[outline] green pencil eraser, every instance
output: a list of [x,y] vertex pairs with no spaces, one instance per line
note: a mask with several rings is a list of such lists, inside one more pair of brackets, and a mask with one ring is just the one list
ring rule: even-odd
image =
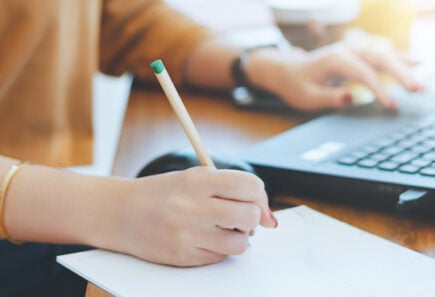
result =
[[154,61],[150,64],[155,74],[159,74],[163,72],[164,68],[165,68],[163,63],[161,59],[159,59]]

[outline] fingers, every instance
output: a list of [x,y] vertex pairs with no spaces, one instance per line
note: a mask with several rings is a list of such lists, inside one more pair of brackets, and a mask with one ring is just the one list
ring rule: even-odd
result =
[[231,255],[238,255],[244,253],[249,247],[249,235],[233,230],[226,230],[216,227],[211,230],[208,230],[201,234],[198,246],[191,251],[191,255],[187,257],[181,257],[174,262],[179,266],[196,266],[216,263],[224,260]]
[[222,199],[233,200],[241,202],[247,202],[252,203],[258,207],[261,211],[260,224],[265,227],[276,227],[277,223],[276,219],[273,215],[268,205],[268,198],[264,188],[264,184],[262,180],[252,174],[240,171],[232,170],[216,170],[213,175],[210,176],[209,184],[216,198]]
[[202,242],[199,243],[199,247],[214,253],[221,255],[237,255],[241,254],[247,250],[249,246],[249,236],[241,232],[232,230],[227,230],[216,228],[215,229],[206,233],[202,235]]
[[248,235],[253,229],[259,225],[261,218],[261,209],[256,205],[252,203],[241,202],[215,198],[213,201],[213,220],[217,226],[223,229],[233,230],[234,229],[238,230]]
[[369,53],[361,53],[361,57],[373,66],[387,73],[393,77],[401,84],[410,91],[415,92],[420,91],[424,88],[413,79],[409,67],[405,63],[400,60],[399,57],[392,53],[391,54],[383,53],[367,52]]
[[215,170],[212,175],[208,176],[209,187],[217,197],[247,202],[253,202],[259,199],[265,205],[267,205],[267,196],[265,190],[263,181],[253,174],[241,171],[233,170],[227,170]]
[[183,267],[192,267],[205,265],[217,263],[222,261],[228,258],[228,255],[216,253],[211,251],[204,248],[192,248],[189,253],[184,254],[176,256],[167,263],[165,262],[162,264],[168,264]]
[[[349,107],[353,104],[353,100],[352,95],[348,89],[339,87],[325,87],[321,85],[315,84],[311,84],[308,88],[306,96],[305,96],[308,102],[304,105],[306,110],[316,110],[333,108],[336,109],[341,109]],[[312,98],[311,100],[307,98]]]
[[346,78],[354,80],[363,84],[370,88],[374,93],[378,101],[384,106],[391,109],[397,109],[395,102],[390,99],[385,92],[382,85],[378,80],[376,71],[361,59],[357,56],[343,50],[342,53],[335,56],[335,61],[330,61],[334,63],[336,71],[340,74],[344,75]]
[[409,53],[407,52],[401,52],[399,51],[397,55],[401,62],[402,62],[409,67],[413,67],[419,65],[420,63],[420,62],[411,57]]
[[212,264],[220,262],[228,258],[228,255],[224,255],[209,251],[205,249],[198,249],[198,253],[194,259],[192,264],[189,266],[199,266]]

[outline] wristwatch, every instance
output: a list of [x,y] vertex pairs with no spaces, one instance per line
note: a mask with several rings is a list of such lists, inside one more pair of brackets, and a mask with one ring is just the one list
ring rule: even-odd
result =
[[244,49],[239,56],[234,59],[231,66],[231,75],[236,86],[231,92],[234,104],[239,108],[251,110],[268,110],[273,111],[286,112],[290,109],[289,105],[283,102],[280,98],[266,90],[257,87],[252,84],[247,77],[245,71],[245,64],[251,52],[261,48],[271,48],[286,49],[286,47],[279,46],[278,44],[266,44],[268,45],[263,45]]

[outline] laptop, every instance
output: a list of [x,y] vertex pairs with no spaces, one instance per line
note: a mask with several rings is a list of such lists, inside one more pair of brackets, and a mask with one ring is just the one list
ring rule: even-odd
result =
[[[435,214],[435,92],[429,88],[424,93],[412,94],[397,86],[389,88],[389,93],[399,106],[399,113],[388,111],[375,102],[357,107],[351,110],[324,115],[265,141],[257,145],[243,155],[244,159],[254,166],[272,193],[281,192],[288,194],[307,195],[349,203],[353,205],[362,205],[397,211],[401,213],[428,213]],[[435,81],[435,70],[426,80],[428,85]]]

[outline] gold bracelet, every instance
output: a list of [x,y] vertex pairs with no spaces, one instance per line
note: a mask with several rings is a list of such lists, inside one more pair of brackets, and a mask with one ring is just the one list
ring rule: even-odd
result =
[[3,238],[8,240],[13,243],[18,244],[23,243],[18,241],[13,240],[9,234],[8,233],[5,227],[5,222],[3,212],[4,207],[5,203],[5,199],[7,192],[8,188],[16,174],[24,167],[30,163],[28,162],[21,162],[13,165],[9,170],[4,178],[2,185],[1,183],[0,192],[0,238]]

